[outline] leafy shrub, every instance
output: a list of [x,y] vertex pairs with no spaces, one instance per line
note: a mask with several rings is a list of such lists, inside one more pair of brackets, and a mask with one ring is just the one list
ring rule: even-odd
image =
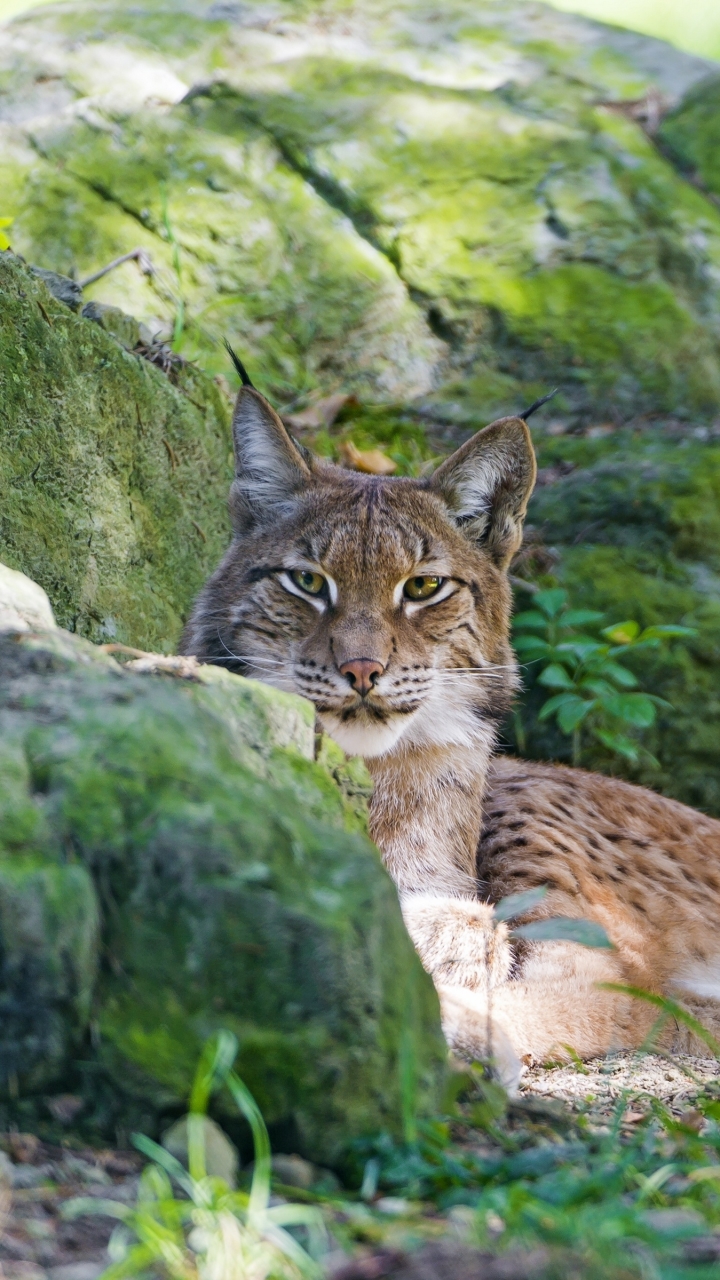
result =
[[540,723],[553,718],[562,733],[572,738],[572,763],[581,764],[584,738],[593,738],[614,755],[636,764],[639,760],[658,764],[638,740],[640,733],[654,723],[658,706],[670,706],[664,699],[640,690],[638,678],[625,663],[626,657],[657,649],[669,639],[695,635],[694,629],[675,625],[653,626],[642,629],[636,621],[617,622],[600,630],[599,636],[588,634],[588,630],[596,630],[604,615],[594,610],[571,608],[566,591],[558,587],[536,592],[532,609],[518,614],[514,620],[514,644],[521,661],[541,664],[535,682],[552,693],[537,712]]

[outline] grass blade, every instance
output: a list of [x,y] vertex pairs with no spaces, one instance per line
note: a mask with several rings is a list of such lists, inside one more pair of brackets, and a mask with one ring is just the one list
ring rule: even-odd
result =
[[625,994],[652,1004],[685,1025],[701,1040],[709,1047],[715,1057],[720,1058],[720,1044],[699,1020],[685,1010],[680,1004],[673,1000],[630,985],[607,983],[600,983],[599,988],[621,994]]

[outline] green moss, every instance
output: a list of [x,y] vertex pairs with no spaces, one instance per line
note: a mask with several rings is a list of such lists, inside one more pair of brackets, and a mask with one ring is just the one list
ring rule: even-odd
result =
[[712,193],[720,196],[720,152],[718,146],[718,139],[720,127],[720,78],[710,77],[694,91],[690,93],[677,109],[666,117],[662,124],[660,134],[661,140],[671,151],[685,170],[698,177]]
[[175,388],[160,371],[122,349],[101,327],[72,314],[9,254],[0,258],[0,422],[0,559],[30,576],[46,589],[60,624],[96,639],[124,641],[147,649],[174,648],[193,597],[225,548],[229,534],[224,502],[230,475],[230,443],[227,407],[214,384],[190,368]]
[[[322,383],[331,368],[365,391],[381,386],[403,396],[428,387],[436,346],[392,267],[280,159],[273,140],[235,112],[232,127],[222,134],[212,102],[201,98],[162,117],[139,112],[107,128],[80,122],[45,127],[39,142],[48,164],[34,167],[21,198],[12,204],[14,245],[26,255],[79,278],[133,247],[145,248],[158,272],[149,280],[142,278],[133,263],[88,289],[88,296],[119,305],[153,326],[171,331],[182,302],[185,323],[177,348],[212,372],[228,371],[221,338],[228,336],[241,347],[257,381],[275,398],[289,399]],[[175,265],[171,239],[179,250]],[[370,316],[379,332],[369,331]]]
[[[512,6],[451,4],[433,17],[382,4],[364,16],[353,45],[346,41],[343,4],[325,6],[323,36],[305,3],[287,5],[288,28],[259,30],[249,15],[241,21],[150,0],[137,12],[110,0],[88,0],[21,20],[22,42],[7,56],[4,71],[9,109],[32,124],[9,127],[2,171],[16,245],[29,259],[83,276],[138,244],[148,251],[159,269],[149,281],[130,263],[90,288],[90,294],[176,335],[182,351],[213,373],[227,371],[219,339],[228,334],[248,358],[257,383],[281,403],[348,386],[374,402],[400,402],[430,393],[461,422],[532,399],[536,389],[561,382],[569,409],[585,417],[675,411],[713,415],[720,405],[720,358],[717,335],[720,214],[673,166],[711,174],[716,86],[700,87],[666,120],[659,151],[635,120],[614,107],[688,80],[684,57],[667,50],[659,80],[641,40],[602,39],[601,28]],[[43,93],[70,102],[81,93],[91,105],[82,115],[47,108]],[[40,87],[45,46],[52,47],[52,90]],[[422,455],[399,456],[401,468],[418,467]]]
[[34,1091],[52,1081],[81,1043],[88,1022],[97,961],[98,907],[94,888],[87,870],[80,865],[53,863],[37,855],[24,855],[16,850],[0,858],[0,997],[4,1011],[0,1047],[0,1089]]
[[[401,1060],[408,1038],[417,1063],[417,1105],[421,1113],[437,1104],[445,1054],[435,994],[405,931],[394,887],[362,829],[367,777],[359,766],[341,761],[328,743],[315,763],[309,704],[228,674],[204,673],[206,684],[125,672],[105,656],[61,633],[47,639],[3,640],[0,658],[0,740],[13,743],[18,763],[7,765],[6,808],[22,814],[13,829],[8,878],[33,874],[65,886],[65,912],[70,916],[71,877],[93,877],[101,907],[103,965],[93,993],[93,1043],[78,1056],[88,1111],[105,1130],[141,1112],[155,1129],[164,1111],[182,1109],[203,1041],[224,1025],[238,1032],[242,1044],[241,1067],[272,1125],[286,1126],[298,1148],[323,1161],[337,1162],[351,1138],[382,1129],[401,1132]],[[46,1066],[60,1078],[71,1069],[61,1043]],[[18,949],[8,924],[2,940],[11,959]],[[68,928],[74,939],[84,936],[73,916]],[[22,817],[23,807],[38,814],[35,826]],[[0,929],[2,925],[2,864],[0,859]],[[101,1083],[112,1098],[101,1105]]]

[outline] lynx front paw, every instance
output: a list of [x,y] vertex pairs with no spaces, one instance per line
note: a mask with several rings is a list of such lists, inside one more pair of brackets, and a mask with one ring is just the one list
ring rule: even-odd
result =
[[523,1067],[515,1048],[505,1030],[492,1016],[487,998],[465,988],[438,986],[443,1032],[448,1045],[458,1057],[470,1062],[482,1061],[490,1064],[494,1074],[510,1095],[517,1093],[523,1071]]
[[435,983],[484,990],[496,986],[508,978],[512,957],[506,924],[494,921],[493,907],[475,900],[422,894],[407,894],[400,900],[406,926],[425,968],[431,975]]

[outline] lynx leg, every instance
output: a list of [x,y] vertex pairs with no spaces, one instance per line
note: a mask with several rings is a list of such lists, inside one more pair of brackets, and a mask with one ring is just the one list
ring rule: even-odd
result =
[[[517,1057],[526,1062],[541,1062],[550,1059],[571,1059],[570,1049],[583,1059],[604,1054],[613,1049],[640,1046],[655,1021],[657,1009],[624,995],[603,990],[600,983],[623,983],[624,975],[617,956],[567,943],[541,943],[525,963],[521,977],[484,992],[445,986],[440,989],[441,1005],[451,998],[452,1004],[448,1021],[452,1024],[456,1052],[481,1057],[488,1053],[488,1025],[505,1033]],[[458,1006],[465,1010],[465,1022],[458,1018]]]
[[436,984],[485,990],[507,980],[512,964],[512,954],[506,924],[495,921],[492,906],[473,899],[411,893],[402,895],[401,906],[406,926],[425,968]]
[[[516,1092],[522,1072],[521,1063],[505,1030],[493,1022],[487,997],[507,981],[513,961],[506,924],[495,920],[492,906],[475,900],[424,894],[405,894],[400,901],[406,926],[425,968],[431,975],[440,995],[443,1029],[447,1042],[460,1058],[492,1060],[499,1078],[509,1091]],[[469,1009],[464,997],[471,994],[478,996],[478,1009]]]

